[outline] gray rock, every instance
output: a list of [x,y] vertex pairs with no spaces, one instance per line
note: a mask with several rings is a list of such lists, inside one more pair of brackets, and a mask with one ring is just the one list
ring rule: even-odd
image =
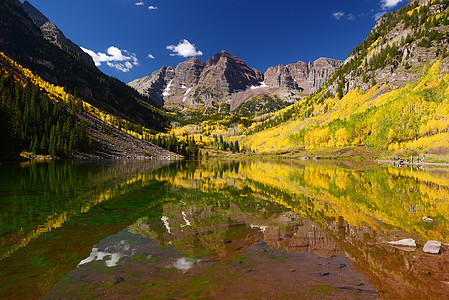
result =
[[446,7],[445,5],[437,4],[431,6],[430,5],[429,10],[431,14],[441,13]]
[[258,70],[254,68],[251,69],[254,71],[256,78],[257,82],[263,82],[264,80],[264,74]]
[[414,247],[405,246],[401,246],[389,245],[392,247],[399,250],[409,252],[413,252],[417,249]]
[[206,64],[196,57],[192,57],[183,62],[179,63],[176,69],[169,67],[170,72],[165,79],[166,83],[165,89],[163,91],[164,103],[169,103],[171,99],[186,100],[183,98],[189,98],[191,90],[199,83],[200,77],[205,65]]
[[423,251],[430,254],[439,254],[442,243],[440,241],[430,240],[425,245],[424,244]]
[[309,62],[308,68],[309,72],[308,77],[308,83],[310,87],[309,93],[315,92],[317,90],[323,85],[327,82],[328,78],[344,63],[339,60],[327,58],[320,58],[313,62]]

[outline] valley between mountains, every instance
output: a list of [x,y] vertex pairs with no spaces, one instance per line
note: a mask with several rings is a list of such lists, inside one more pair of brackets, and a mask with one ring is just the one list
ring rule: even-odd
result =
[[356,157],[405,156],[427,154],[442,163],[449,155],[449,77],[448,73],[449,17],[449,0],[412,0],[399,9],[381,17],[363,42],[355,46],[345,61],[329,58],[269,67],[264,73],[248,65],[235,55],[223,50],[204,62],[197,57],[191,57],[175,66],[165,66],[144,77],[136,79],[126,84],[101,72],[88,54],[66,37],[58,27],[27,1],[3,0],[0,5],[1,18],[0,35],[0,57],[1,133],[4,138],[0,150],[1,159],[17,158],[20,154],[27,157],[92,158],[207,158],[213,156],[261,155],[315,157]]

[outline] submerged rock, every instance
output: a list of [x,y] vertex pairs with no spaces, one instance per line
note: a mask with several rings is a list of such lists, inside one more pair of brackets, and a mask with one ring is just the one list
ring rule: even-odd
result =
[[388,244],[396,246],[411,247],[416,247],[416,243],[414,239],[409,238],[407,239],[401,239],[403,240],[389,242]]
[[424,252],[432,254],[439,254],[442,243],[440,241],[430,240],[424,245],[423,250]]
[[114,284],[117,284],[124,281],[126,280],[122,277],[117,275],[114,277]]

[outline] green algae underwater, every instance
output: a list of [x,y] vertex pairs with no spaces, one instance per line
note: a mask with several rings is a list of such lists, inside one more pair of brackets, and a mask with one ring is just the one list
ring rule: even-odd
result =
[[[448,256],[444,245],[438,255],[425,254],[421,247],[429,240],[449,241],[448,220],[449,170],[442,168],[427,169],[412,167],[401,168],[369,162],[343,161],[222,161],[216,160],[197,162],[129,161],[55,161],[0,165],[0,297],[5,299],[156,298],[207,298],[224,299],[295,298],[356,298],[369,299],[376,298],[443,297],[449,290]],[[418,246],[410,248],[392,247],[387,242],[413,237]],[[423,222],[423,217],[430,217],[433,222]]]

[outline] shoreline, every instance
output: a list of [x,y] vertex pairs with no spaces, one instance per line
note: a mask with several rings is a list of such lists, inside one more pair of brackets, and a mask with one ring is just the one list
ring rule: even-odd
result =
[[[298,160],[302,161],[313,160],[330,160],[337,161],[341,160],[356,161],[370,161],[376,163],[398,164],[398,161],[393,161],[391,154],[383,151],[376,151],[372,149],[360,147],[348,147],[337,149],[323,149],[311,151],[307,150],[279,153],[253,153],[249,152],[241,153],[235,153],[219,151],[215,152],[210,151],[207,156],[199,158],[199,160],[217,160],[215,159],[230,160],[240,159],[247,160]],[[136,153],[125,153],[115,152],[111,151],[105,155],[98,155],[98,152],[94,154],[80,153],[69,159],[74,160],[90,160],[127,159],[132,160],[136,159],[141,160],[170,160],[179,161],[184,159],[183,157],[174,153],[165,150],[165,153],[158,153],[152,156],[136,155]],[[449,167],[449,154],[442,154],[438,155],[434,154],[426,154],[428,160],[424,162],[403,162],[403,165],[414,166],[424,166]],[[45,161],[58,160],[61,158],[39,155],[34,155],[23,151],[22,155],[6,158],[0,158],[0,162],[22,161]]]
[[[420,165],[429,166],[442,166],[449,167],[449,163],[442,163],[424,162],[419,162],[421,163],[413,162],[404,162],[403,165],[411,165],[422,166]],[[394,163],[398,165],[397,161],[387,160],[376,160],[376,162],[383,163],[387,163],[392,164]]]

